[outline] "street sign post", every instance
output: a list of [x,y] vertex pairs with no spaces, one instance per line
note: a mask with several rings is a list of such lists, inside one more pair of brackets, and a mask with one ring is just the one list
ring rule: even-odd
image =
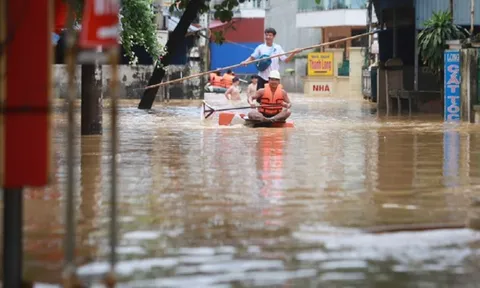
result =
[[84,13],[82,23],[82,27],[79,40],[79,46],[83,48],[97,48],[98,46],[107,47],[114,47],[118,45],[119,33],[119,13],[120,5],[118,0],[85,0]]
[[460,54],[459,50],[446,50],[444,53],[444,97],[444,121],[451,122],[455,122],[460,121],[461,117],[460,112],[461,103],[460,94],[461,74],[460,69]]

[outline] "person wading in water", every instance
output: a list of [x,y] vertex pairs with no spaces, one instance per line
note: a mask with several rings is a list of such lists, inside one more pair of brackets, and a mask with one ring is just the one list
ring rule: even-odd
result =
[[237,102],[240,101],[241,101],[240,92],[240,85],[239,87],[240,81],[238,77],[234,77],[232,81],[232,84],[225,93],[225,95],[226,99]]

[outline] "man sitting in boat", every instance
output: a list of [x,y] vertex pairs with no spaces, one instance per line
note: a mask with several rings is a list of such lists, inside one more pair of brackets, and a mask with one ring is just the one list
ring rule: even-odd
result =
[[[256,120],[264,122],[270,122],[285,121],[291,114],[290,110],[291,103],[286,91],[285,91],[280,83],[280,73],[276,70],[272,70],[269,74],[268,84],[265,84],[264,88],[260,89],[252,96],[248,96],[248,102],[252,107],[257,109],[248,113],[248,118],[252,120]],[[254,100],[260,101],[260,106],[257,107]]]

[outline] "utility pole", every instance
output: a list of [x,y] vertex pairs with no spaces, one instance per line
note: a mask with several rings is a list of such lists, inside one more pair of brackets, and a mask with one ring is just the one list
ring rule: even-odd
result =
[[454,12],[454,0],[450,0],[450,8],[452,23],[454,23],[454,14],[453,16]]
[[475,9],[475,0],[471,0],[471,17],[470,22],[471,20],[470,33],[473,38],[474,29]]
[[[200,43],[204,42],[204,45],[203,50],[202,47],[203,53],[201,53],[201,66],[200,64],[201,71],[205,71],[209,70],[210,57],[209,56],[210,52],[209,47],[210,41],[209,34],[210,15],[208,10],[204,15],[201,16],[202,21],[201,26],[204,27],[204,31],[203,31],[199,33],[204,33],[204,36]],[[200,79],[201,93],[200,91],[201,99],[205,99],[205,87],[208,81],[208,79],[206,82],[206,80],[208,76],[202,76]]]
[[[97,59],[94,63],[83,63],[81,67],[81,135],[102,135],[102,129],[103,95],[102,90],[102,66]],[[98,47],[95,53],[101,53],[102,48]],[[90,51],[91,53],[95,52]]]

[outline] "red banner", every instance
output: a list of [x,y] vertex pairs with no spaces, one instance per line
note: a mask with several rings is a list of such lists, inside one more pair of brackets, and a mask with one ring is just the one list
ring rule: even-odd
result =
[[[53,0],[42,0],[28,1],[28,10],[22,1],[14,0],[8,0],[8,23],[0,14],[0,21],[6,21],[7,27],[0,32],[0,38],[6,39],[6,31],[15,31],[6,48],[6,58],[2,64],[2,72],[0,102],[3,106],[3,115],[0,114],[0,187],[7,188],[21,188],[25,186],[46,186],[50,180],[51,162],[51,139],[50,98],[52,91],[52,44],[51,40],[53,11]],[[17,24],[19,20],[23,21],[21,25]]]
[[82,22],[82,29],[80,34],[79,45],[84,48],[96,48],[97,46],[110,47],[118,45],[119,33],[119,13],[120,5],[118,0],[86,0],[85,3],[84,12]]

